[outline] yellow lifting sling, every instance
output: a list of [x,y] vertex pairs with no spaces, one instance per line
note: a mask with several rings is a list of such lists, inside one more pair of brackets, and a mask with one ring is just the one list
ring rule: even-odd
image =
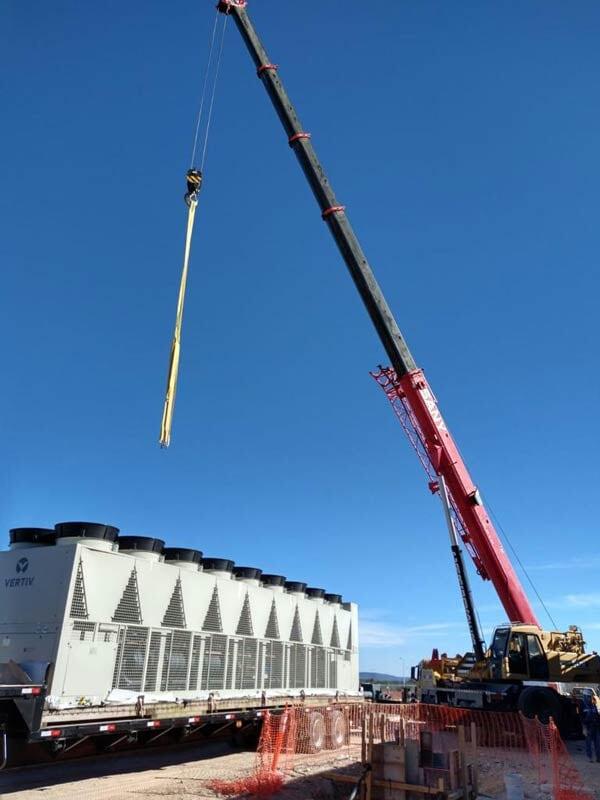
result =
[[159,442],[162,447],[167,448],[170,443],[172,423],[176,393],[179,365],[183,314],[194,221],[198,200],[198,194],[202,181],[202,174],[195,170],[189,170],[187,174],[187,191],[185,198],[188,209],[188,214],[182,273],[178,297],[174,333],[171,347],[165,397]]
[[209,74],[213,73],[212,88],[203,138],[203,143],[199,169],[191,168],[186,173],[187,189],[185,199],[188,209],[187,225],[182,272],[178,297],[175,325],[171,348],[159,442],[162,448],[167,448],[170,443],[179,367],[183,313],[194,223],[198,200],[198,196],[202,183],[202,171],[204,167],[223,46],[227,19],[226,14],[221,30],[218,52],[213,67],[213,59],[218,20],[221,16],[217,8],[211,39],[194,139],[191,163],[194,164],[203,114],[204,105],[209,83]]

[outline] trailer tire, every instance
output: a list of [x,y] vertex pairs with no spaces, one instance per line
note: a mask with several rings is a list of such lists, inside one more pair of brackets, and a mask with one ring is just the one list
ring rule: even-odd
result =
[[332,750],[340,749],[347,742],[347,726],[344,714],[341,710],[337,709],[329,712],[326,718],[326,748]]
[[299,720],[300,726],[297,737],[297,752],[303,752],[311,754],[320,752],[326,746],[326,726],[324,717],[322,713],[314,711],[310,711]]
[[561,728],[563,712],[560,696],[551,689],[543,687],[526,687],[519,696],[517,705],[520,712],[527,718],[532,719],[537,717],[542,723],[547,724],[551,717],[558,728]]

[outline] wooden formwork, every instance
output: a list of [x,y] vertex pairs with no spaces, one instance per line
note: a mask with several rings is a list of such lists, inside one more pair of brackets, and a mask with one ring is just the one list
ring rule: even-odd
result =
[[[427,795],[435,796],[441,800],[472,800],[477,797],[478,785],[476,728],[474,724],[470,725],[468,737],[465,726],[459,726],[443,731],[422,731],[418,739],[406,738],[403,720],[398,722],[394,741],[384,741],[385,721],[382,715],[370,715],[362,722],[361,741],[361,761],[364,766],[363,776],[360,782],[362,800],[420,800]],[[330,772],[325,776],[335,781],[358,783],[357,777]]]

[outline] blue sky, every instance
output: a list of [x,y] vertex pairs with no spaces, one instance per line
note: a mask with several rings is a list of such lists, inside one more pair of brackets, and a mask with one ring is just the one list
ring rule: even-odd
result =
[[[437,647],[455,652],[468,642],[440,509],[387,403],[367,373],[385,357],[233,25],[227,33],[192,259],[172,446],[164,453],[157,444],[165,375],[179,278],[185,219],[182,197],[213,11],[211,2],[12,3],[2,7],[2,175],[0,256],[4,265],[2,327],[5,346],[0,521],[3,528],[81,518],[109,522],[129,533],[152,535],[339,592],[361,605],[362,667],[396,673]],[[254,0],[249,9],[369,258],[418,362],[424,368],[468,464],[560,626],[582,624],[590,645],[600,649],[598,406],[598,248],[600,8],[596,2],[395,2],[378,9],[356,0],[294,3]],[[504,618],[494,592],[474,576],[475,593],[486,630]]]

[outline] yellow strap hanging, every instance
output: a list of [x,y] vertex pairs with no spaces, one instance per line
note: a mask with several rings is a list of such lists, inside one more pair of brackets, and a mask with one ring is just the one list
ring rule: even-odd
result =
[[197,197],[194,193],[187,196],[188,204],[188,217],[182,273],[178,297],[176,318],[173,339],[171,347],[170,358],[160,435],[160,444],[164,449],[170,445],[171,430],[176,392],[180,354],[181,334],[186,287],[193,229],[197,204]]

